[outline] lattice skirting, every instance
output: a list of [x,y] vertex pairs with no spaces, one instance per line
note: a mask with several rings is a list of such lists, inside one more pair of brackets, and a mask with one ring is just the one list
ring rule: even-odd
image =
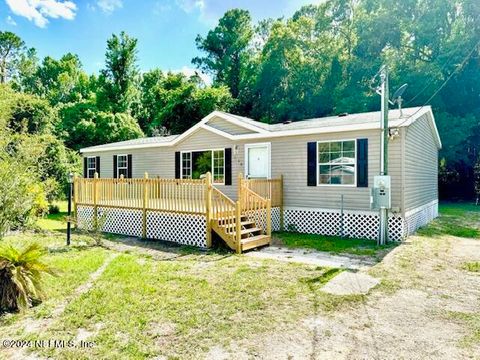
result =
[[407,235],[411,235],[419,228],[427,224],[438,216],[438,201],[433,201],[433,202],[422,207],[407,213],[405,220],[406,228],[405,230]]
[[[244,213],[250,221],[254,222],[261,228],[266,232],[266,210],[262,211],[248,211]],[[272,231],[280,231],[280,207],[275,207],[271,209],[271,221]]]
[[202,247],[206,247],[206,217],[202,215],[169,213],[165,212],[147,212],[147,238],[176,242],[181,244]]
[[[181,244],[202,247],[206,247],[206,219],[204,215],[184,214],[178,214],[163,212],[153,212],[147,211],[147,238],[176,242]],[[101,227],[101,231],[111,233],[129,236],[142,237],[142,231],[143,215],[142,210],[132,209],[102,208],[98,207],[98,223]],[[81,229],[89,230],[93,229],[94,208],[90,206],[77,206],[77,227]]]
[[[341,235],[342,223],[344,236],[355,238],[377,239],[379,219],[378,213],[370,212],[345,211],[343,215],[343,223],[340,211],[321,209],[293,209],[285,208],[284,219],[286,231],[296,231],[304,233],[309,233],[325,235]],[[405,236],[404,219],[398,215],[390,214],[389,219],[389,238],[395,241],[401,241]]]

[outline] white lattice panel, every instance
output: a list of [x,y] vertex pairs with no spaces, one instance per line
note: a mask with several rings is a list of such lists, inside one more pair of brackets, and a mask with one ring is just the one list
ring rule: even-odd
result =
[[206,217],[202,215],[168,213],[164,212],[147,212],[147,237],[153,239],[165,240],[187,245],[202,247],[206,247]]
[[92,230],[93,214],[93,207],[85,206],[77,206],[77,215],[76,213],[77,222],[76,224],[77,228],[85,230]]
[[[341,234],[341,216],[340,212],[330,210],[312,209],[285,209],[285,226],[286,230],[333,236]],[[346,211],[343,215],[343,223],[344,235],[349,237],[356,238],[377,239],[379,218],[377,213],[357,212],[350,212]],[[398,242],[404,238],[404,222],[402,217],[395,215],[390,215],[389,220],[389,238]]]
[[434,204],[419,210],[410,215],[406,216],[406,234],[409,235],[413,234],[417,229],[427,224],[431,221],[438,216],[438,203],[434,203]]
[[272,231],[280,231],[280,222],[281,224],[280,217],[280,209],[279,207],[275,207],[271,209],[271,217]]
[[98,216],[100,223],[103,223],[102,231],[109,233],[131,236],[140,237],[142,236],[142,210],[132,209],[104,208],[100,207],[98,209]]

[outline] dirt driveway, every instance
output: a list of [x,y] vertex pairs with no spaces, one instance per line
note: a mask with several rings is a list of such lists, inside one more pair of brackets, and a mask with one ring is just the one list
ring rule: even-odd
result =
[[463,269],[465,263],[480,260],[480,240],[443,236],[436,237],[414,236],[406,244],[396,248],[384,258],[382,262],[366,271],[381,280],[381,284],[362,300],[332,313],[322,313],[292,325],[275,329],[269,335],[259,336],[233,343],[227,348],[211,348],[208,359],[249,359],[253,358],[270,359],[460,359],[480,357],[480,346],[478,342],[480,329],[480,274]]

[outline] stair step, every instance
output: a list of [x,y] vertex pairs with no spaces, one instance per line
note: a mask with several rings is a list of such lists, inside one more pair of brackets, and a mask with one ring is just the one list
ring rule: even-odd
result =
[[[254,227],[254,228],[241,229],[241,232],[240,230],[241,235],[249,234],[251,233],[264,231],[262,229]],[[233,231],[229,231],[228,234],[234,234],[237,232]]]
[[[242,221],[241,224],[242,227],[246,227],[248,225],[255,225],[255,223],[251,221]],[[220,228],[221,227],[226,229],[234,227],[237,225],[235,223],[231,223],[231,224],[224,225],[220,224]]]
[[270,244],[270,236],[266,235],[258,235],[252,237],[246,238],[241,240],[242,251],[248,250],[254,248]]

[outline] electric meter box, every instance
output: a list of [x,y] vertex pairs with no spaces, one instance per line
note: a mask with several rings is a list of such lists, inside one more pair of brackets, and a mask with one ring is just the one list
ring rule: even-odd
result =
[[387,175],[382,175],[380,176],[375,176],[374,181],[373,188],[371,188],[371,200],[370,198],[371,205],[371,209],[378,210],[382,208],[389,209],[391,208],[391,177]]

